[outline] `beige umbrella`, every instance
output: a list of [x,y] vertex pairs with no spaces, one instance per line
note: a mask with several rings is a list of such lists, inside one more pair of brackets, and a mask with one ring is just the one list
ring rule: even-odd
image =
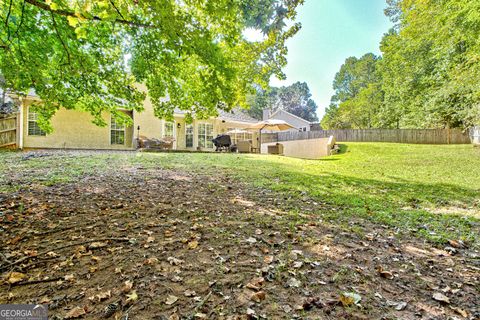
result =
[[238,129],[233,129],[225,133],[228,134],[234,134],[249,133],[249,131],[241,129],[240,129],[236,128]]
[[257,123],[249,127],[249,129],[259,129],[260,131],[264,129],[272,131],[283,131],[295,128],[283,120],[272,119],[268,119],[270,120],[265,120]]
[[283,131],[291,129],[294,129],[294,127],[286,122],[282,120],[273,119],[269,119],[257,123],[249,127],[249,129],[258,129],[259,131],[259,149],[261,153],[261,134],[262,130],[279,131]]

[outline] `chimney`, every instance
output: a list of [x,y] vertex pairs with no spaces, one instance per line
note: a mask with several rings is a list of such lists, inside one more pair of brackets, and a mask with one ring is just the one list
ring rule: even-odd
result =
[[270,117],[270,109],[264,109],[263,112],[263,116],[262,120],[268,120]]

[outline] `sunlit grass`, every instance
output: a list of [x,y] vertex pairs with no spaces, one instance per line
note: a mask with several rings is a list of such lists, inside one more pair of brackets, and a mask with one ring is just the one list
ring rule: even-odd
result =
[[[433,241],[442,242],[449,238],[458,238],[473,242],[478,241],[480,210],[480,149],[467,145],[442,146],[377,143],[349,143],[342,146],[342,153],[319,160],[305,160],[269,155],[258,155],[187,153],[81,153],[72,155],[68,153],[22,161],[22,153],[0,152],[0,192],[19,188],[28,181],[48,185],[73,181],[84,176],[132,166],[186,170],[200,173],[232,176],[256,187],[266,188],[299,199],[308,198],[337,209],[327,210],[319,204],[317,213],[327,219],[347,221],[353,216],[415,232]],[[9,179],[18,175],[27,177],[24,179]]]

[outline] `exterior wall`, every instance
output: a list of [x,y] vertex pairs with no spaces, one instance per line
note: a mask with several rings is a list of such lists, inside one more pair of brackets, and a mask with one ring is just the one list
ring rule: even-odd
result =
[[148,95],[144,103],[144,110],[141,112],[134,112],[134,127],[136,131],[135,134],[135,138],[137,138],[138,133],[137,129],[140,125],[139,135],[144,136],[148,138],[154,138],[158,139],[162,138],[162,131],[163,121],[155,116],[152,104],[150,98]]
[[[22,130],[24,148],[60,148],[83,149],[111,149],[126,150],[135,148],[138,135],[158,139],[162,139],[165,124],[165,120],[160,119],[155,116],[153,106],[148,96],[144,104],[144,110],[140,112],[133,111],[133,126],[125,129],[126,145],[111,145],[110,140],[110,113],[104,113],[103,118],[108,125],[104,127],[99,127],[93,124],[91,115],[85,112],[63,109],[58,110],[52,119],[53,133],[42,136],[28,136],[28,109],[33,100],[24,100],[24,106],[20,109],[23,113]],[[227,132],[229,128],[236,128],[243,129],[249,125],[246,123],[225,121],[215,118],[204,120],[194,120],[192,124],[194,128],[193,147],[186,149],[186,123],[183,115],[174,115],[174,149],[196,151],[199,144],[198,133],[198,124],[203,123],[209,123],[213,125],[213,139],[219,134]],[[253,133],[253,147],[258,145],[256,133]],[[202,148],[203,151],[214,151],[214,148]]]
[[104,113],[103,118],[108,125],[104,127],[99,127],[92,123],[92,119],[91,115],[85,112],[63,109],[59,109],[52,119],[53,132],[44,136],[32,136],[28,135],[28,109],[32,102],[31,100],[25,100],[23,108],[23,148],[60,148],[83,149],[115,149],[124,150],[132,149],[133,127],[126,128],[125,133],[125,145],[112,145],[110,142],[110,113]]
[[[301,158],[308,159],[318,159],[322,157],[329,156],[331,153],[331,147],[335,142],[330,138],[319,138],[317,139],[304,140],[284,141],[278,142],[279,144],[283,145],[283,155],[289,157]],[[261,154],[268,154],[268,145],[276,145],[277,143],[276,141],[271,143],[263,143],[261,147]]]
[[306,131],[310,131],[310,122],[290,114],[282,110],[280,110],[275,113],[271,115],[269,119],[273,119],[282,120],[286,122],[295,127],[295,129],[287,130],[290,131],[298,131],[299,128],[306,127]]

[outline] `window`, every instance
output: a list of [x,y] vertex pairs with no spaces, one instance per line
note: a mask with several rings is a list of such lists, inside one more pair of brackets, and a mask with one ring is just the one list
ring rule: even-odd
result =
[[299,131],[302,132],[306,132],[307,130],[307,128],[306,127],[303,127],[299,128]]
[[174,138],[174,122],[165,122],[164,125],[164,130],[163,137],[166,138]]
[[125,128],[124,124],[121,124],[117,122],[113,116],[111,116],[111,144],[114,145],[124,145],[125,143]]
[[192,124],[187,124],[185,127],[186,133],[185,131],[186,137],[186,147],[189,148],[193,147],[194,129]]
[[28,115],[28,135],[31,136],[45,136],[46,134],[39,126],[37,122],[38,118],[38,114],[34,112],[31,112],[29,108]]
[[213,142],[211,141],[213,138],[213,124],[202,123],[198,125],[198,146],[202,148],[213,148]]
[[[237,133],[233,133],[229,134],[231,138],[232,144],[237,144],[238,141],[248,141],[253,142],[253,133],[249,132],[239,132]],[[228,131],[233,131],[237,129],[233,128],[229,128]]]

